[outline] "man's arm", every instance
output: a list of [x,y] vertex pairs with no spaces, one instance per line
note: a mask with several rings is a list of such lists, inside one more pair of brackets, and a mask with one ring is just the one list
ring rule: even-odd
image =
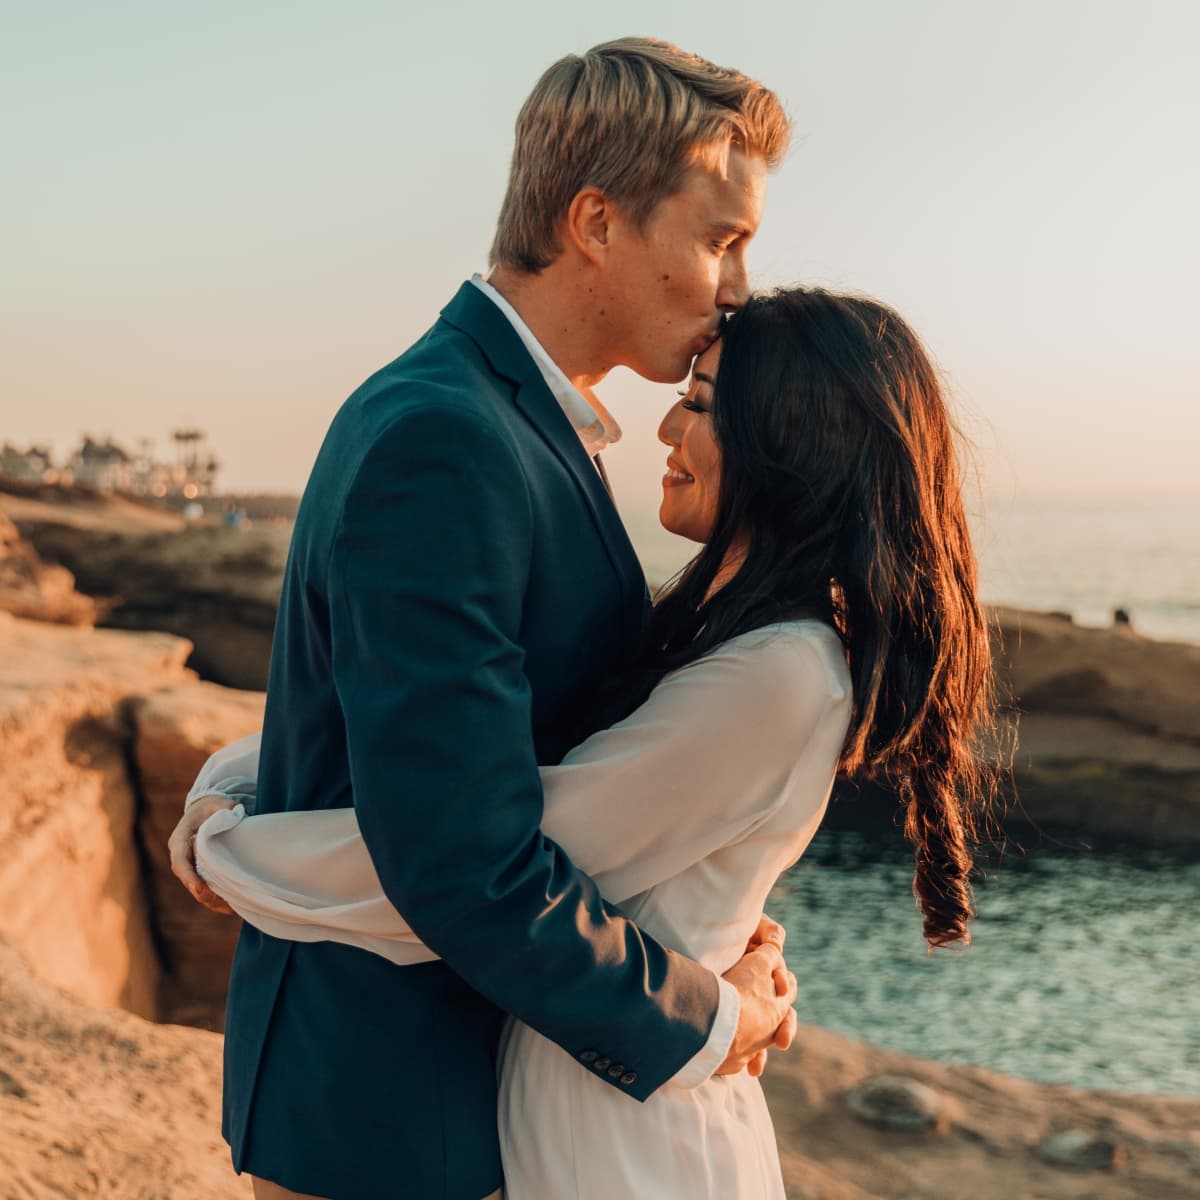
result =
[[349,488],[328,571],[334,681],[344,715],[355,806],[363,836],[385,892],[421,939],[477,990],[581,1059],[590,1051],[628,1068],[610,1083],[641,1099],[678,1073],[706,1044],[718,1005],[718,983],[712,973],[645,936],[602,898],[559,848],[541,835],[542,796],[532,742],[531,699],[519,637],[531,547],[532,511],[521,470],[504,439],[478,417],[431,407],[402,416],[361,461]]

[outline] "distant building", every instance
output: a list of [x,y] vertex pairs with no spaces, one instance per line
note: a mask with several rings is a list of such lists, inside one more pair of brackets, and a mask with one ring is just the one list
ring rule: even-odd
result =
[[0,475],[22,482],[37,483],[52,481],[54,473],[49,451],[46,447],[33,446],[24,452],[6,442],[0,450]]
[[199,429],[175,430],[172,435],[177,450],[175,462],[160,462],[153,453],[153,440],[146,438],[139,439],[137,453],[132,453],[108,436],[103,442],[87,434],[60,469],[54,467],[48,448],[35,446],[23,452],[6,442],[0,450],[0,477],[24,483],[75,483],[100,492],[119,492],[161,499],[177,497],[190,501],[212,496],[221,464],[206,446],[206,434]]
[[74,482],[101,492],[131,491],[133,472],[133,460],[130,454],[110,438],[102,443],[86,435],[83,442],[68,461],[67,468]]

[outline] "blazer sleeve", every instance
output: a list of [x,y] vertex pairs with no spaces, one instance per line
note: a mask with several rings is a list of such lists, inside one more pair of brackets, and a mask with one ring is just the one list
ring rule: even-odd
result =
[[333,677],[344,719],[355,810],[364,840],[385,894],[426,944],[475,989],[577,1057],[597,1053],[629,1067],[612,1085],[643,1100],[703,1049],[718,1008],[719,984],[712,972],[652,940],[606,902],[559,846],[542,835],[543,796],[532,740],[531,700],[519,636],[531,553],[532,511],[522,469],[501,433],[475,414],[433,406],[408,411],[373,443],[350,480],[327,570]]

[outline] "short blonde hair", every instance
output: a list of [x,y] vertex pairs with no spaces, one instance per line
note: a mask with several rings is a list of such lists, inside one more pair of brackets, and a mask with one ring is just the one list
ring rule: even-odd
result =
[[598,187],[642,227],[659,203],[678,189],[687,167],[698,161],[720,167],[733,144],[775,167],[786,152],[791,123],[777,97],[759,82],[656,39],[623,38],[559,60],[542,75],[518,115],[509,181],[490,254],[491,262],[536,274],[562,252],[555,233],[574,196],[585,187]]

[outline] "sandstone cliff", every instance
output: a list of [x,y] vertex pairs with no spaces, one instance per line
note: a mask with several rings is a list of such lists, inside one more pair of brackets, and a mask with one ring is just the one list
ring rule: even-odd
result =
[[119,1006],[149,1017],[219,1026],[235,926],[195,905],[169,874],[164,843],[180,812],[183,797],[201,763],[215,748],[260,726],[263,697],[199,682],[183,665],[191,646],[166,634],[76,629],[22,620],[0,612],[0,935],[26,956],[37,977],[90,1002]]

